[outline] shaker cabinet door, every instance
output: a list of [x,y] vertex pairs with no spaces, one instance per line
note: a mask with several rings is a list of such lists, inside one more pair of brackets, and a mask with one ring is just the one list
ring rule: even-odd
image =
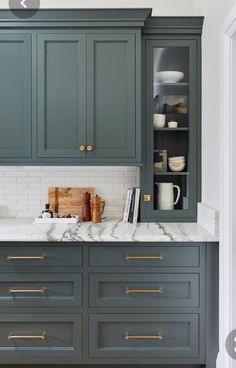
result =
[[92,146],[92,150],[87,152],[87,158],[94,159],[121,158],[135,158],[136,140],[136,118],[135,114],[136,102],[136,69],[135,34],[89,34],[87,37],[87,144]]
[[9,34],[5,33],[0,35],[0,111],[0,158],[31,158],[31,34]]
[[85,73],[86,69],[85,65],[86,51],[86,36],[81,34],[42,34],[38,36],[38,157],[53,158],[73,158],[85,156],[85,151],[80,151],[80,146],[86,144],[86,118],[85,114],[86,98],[86,78]]

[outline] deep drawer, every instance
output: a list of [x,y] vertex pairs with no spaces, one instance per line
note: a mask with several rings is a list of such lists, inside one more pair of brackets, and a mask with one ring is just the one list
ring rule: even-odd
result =
[[56,315],[1,315],[0,318],[0,344],[1,356],[14,358],[15,357],[50,357],[54,358],[59,357],[80,357],[81,353],[81,315],[66,315],[58,314]]
[[10,307],[21,306],[81,306],[82,302],[82,274],[61,274],[51,273],[47,274],[43,273],[20,273],[14,274],[8,273],[0,275],[0,306],[2,307],[6,306]]
[[170,246],[166,245],[162,246],[148,246],[144,243],[143,247],[124,247],[120,246],[102,247],[97,246],[90,248],[89,259],[89,266],[106,267],[155,267],[197,267],[200,263],[199,246]]
[[90,274],[89,279],[89,298],[90,306],[115,307],[164,307],[199,307],[199,274]]
[[132,358],[139,357],[199,357],[198,339],[199,333],[198,328],[199,322],[199,318],[197,314],[149,314],[151,315],[137,314],[108,315],[103,314],[95,315],[90,315],[90,324],[89,328],[90,336],[90,357],[112,357],[117,358],[128,357]]
[[34,245],[36,246],[8,247],[0,247],[0,267],[54,267],[77,267],[82,265],[82,251],[81,247],[76,247],[60,248],[60,244],[58,247],[43,247]]

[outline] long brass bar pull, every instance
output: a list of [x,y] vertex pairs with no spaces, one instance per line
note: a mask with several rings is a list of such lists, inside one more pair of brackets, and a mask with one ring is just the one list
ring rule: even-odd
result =
[[140,293],[157,293],[161,294],[165,291],[161,288],[159,289],[133,289],[125,288],[125,293],[127,294],[138,293],[142,294]]
[[46,333],[44,333],[41,335],[13,335],[11,332],[8,336],[8,340],[22,339],[27,340],[32,340],[30,339],[39,340],[45,340],[47,337]]
[[126,261],[131,260],[164,260],[164,257],[162,256],[132,256],[126,255],[125,258]]
[[147,336],[149,335],[131,335],[125,334],[124,338],[126,341],[131,340],[135,340],[133,339],[140,340],[144,339],[146,340],[150,339],[151,340],[163,340],[163,336],[159,335],[153,335]]
[[38,256],[13,256],[9,255],[5,258],[8,260],[45,260],[46,257],[44,255]]
[[32,293],[45,294],[46,292],[46,288],[38,289],[18,289],[10,288],[8,291],[8,293],[13,294],[28,293]]

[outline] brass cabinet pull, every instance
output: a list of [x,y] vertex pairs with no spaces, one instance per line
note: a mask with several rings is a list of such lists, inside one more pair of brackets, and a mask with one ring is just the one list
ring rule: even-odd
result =
[[19,289],[9,288],[8,293],[12,294],[21,293],[37,293],[42,294],[46,293],[46,288],[38,289]]
[[45,340],[47,337],[46,332],[45,332],[41,335],[36,336],[38,335],[13,335],[13,333],[10,333],[8,336],[8,340],[19,339],[32,339]]
[[80,151],[80,152],[84,152],[86,149],[87,148],[83,145],[82,145],[79,147]]
[[88,145],[87,148],[88,153],[89,152],[93,151],[93,146],[92,145]]
[[137,293],[157,293],[161,294],[165,291],[162,288],[158,289],[133,289],[125,288],[125,292],[126,294]]
[[124,338],[127,342],[127,340],[138,339],[150,339],[163,340],[163,336],[159,335],[132,335],[125,334]]
[[162,256],[132,256],[126,255],[125,258],[126,261],[131,260],[164,260],[164,257]]
[[9,255],[5,258],[8,260],[45,260],[46,257],[44,255],[38,256],[13,256]]

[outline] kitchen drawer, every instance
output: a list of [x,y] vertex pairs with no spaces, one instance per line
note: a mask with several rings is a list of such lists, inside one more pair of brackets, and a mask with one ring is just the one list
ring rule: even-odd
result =
[[50,357],[54,358],[61,357],[80,357],[81,353],[81,316],[77,314],[65,315],[61,314],[51,315],[11,315],[0,315],[0,345],[1,357],[8,357],[12,358],[19,357],[39,357]]
[[10,268],[21,267],[78,267],[82,265],[82,251],[81,247],[60,247],[59,243],[58,247],[38,246],[30,246],[14,247],[10,246],[4,247],[0,247],[0,267],[8,267]]
[[178,246],[180,245],[170,246],[166,245],[160,246],[147,246],[147,243],[142,246],[135,247],[135,246],[130,247],[120,246],[102,247],[98,246],[90,247],[89,260],[89,265],[93,267],[158,267],[199,267],[200,261],[199,246]]
[[98,315],[94,314],[90,316],[89,334],[90,332],[90,357],[110,357],[117,358],[128,357],[132,358],[143,357],[162,357],[166,358],[175,357],[199,357],[199,333],[198,329],[199,323],[199,318],[198,314],[151,314],[147,315],[143,314],[100,314]]
[[113,274],[106,274],[89,274],[89,300],[90,306],[113,307],[162,307],[199,307],[199,274]]
[[19,273],[15,274],[8,273],[0,275],[0,307],[9,306],[9,307],[22,306],[82,306],[82,274],[59,274],[53,273],[49,274],[41,273]]

